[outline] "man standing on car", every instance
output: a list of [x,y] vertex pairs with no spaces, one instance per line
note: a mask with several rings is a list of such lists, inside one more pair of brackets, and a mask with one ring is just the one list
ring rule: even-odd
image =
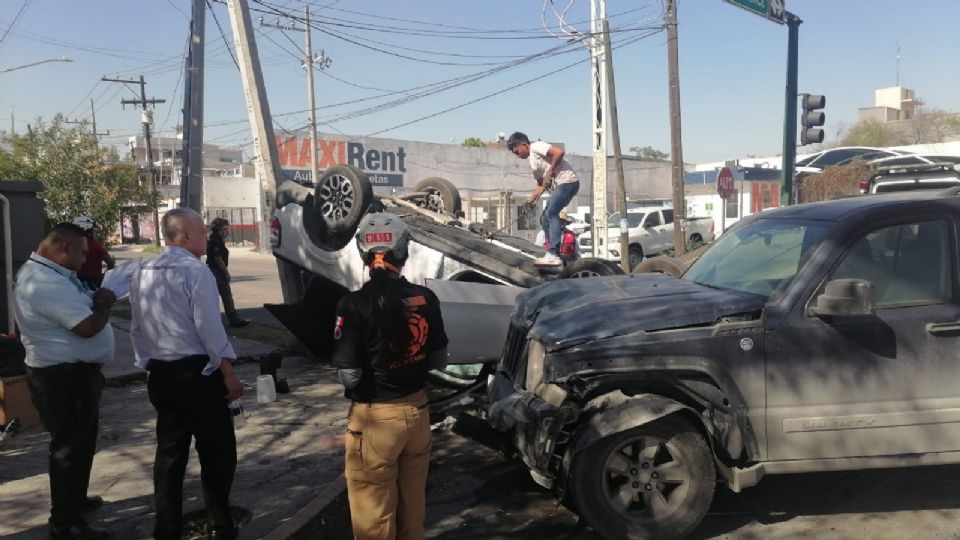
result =
[[87,493],[98,434],[100,396],[105,381],[100,367],[113,358],[115,346],[113,329],[109,324],[109,312],[117,297],[110,290],[100,289],[94,294],[79,279],[76,273],[82,265],[87,251],[87,240],[82,229],[72,223],[60,223],[49,232],[17,274],[14,295],[15,315],[26,351],[26,374],[32,400],[51,439],[49,446],[49,480],[52,499],[49,538],[95,540],[106,538],[108,531],[91,528],[82,515],[103,504],[101,497],[89,497]]
[[540,218],[540,222],[546,236],[549,248],[544,256],[533,261],[536,266],[549,267],[562,266],[563,261],[560,257],[560,249],[563,227],[559,214],[572,200],[579,190],[579,180],[571,165],[564,158],[565,150],[541,141],[531,142],[523,132],[514,132],[507,141],[508,149],[519,158],[528,160],[537,186],[524,204],[530,209],[546,189],[552,191],[546,206]]

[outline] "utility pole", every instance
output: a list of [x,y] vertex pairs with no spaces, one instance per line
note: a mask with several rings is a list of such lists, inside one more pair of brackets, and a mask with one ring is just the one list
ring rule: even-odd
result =
[[139,81],[131,80],[114,79],[102,77],[101,81],[128,84],[140,84],[140,100],[121,99],[121,105],[127,105],[140,106],[143,110],[141,116],[144,133],[146,152],[146,165],[151,191],[153,216],[155,229],[154,236],[154,243],[155,247],[160,247],[160,224],[156,200],[157,196],[156,183],[153,168],[150,125],[152,121],[152,111],[148,109],[148,105],[153,105],[164,103],[165,99],[146,98],[144,77],[140,75]]
[[627,218],[627,210],[624,175],[618,123],[618,117],[611,42],[610,41],[608,21],[604,18],[602,22],[603,35],[607,66],[606,72],[608,91],[608,109],[610,121],[611,137],[613,144],[613,148],[617,190],[616,197],[616,207],[620,215],[620,242],[621,266],[625,273],[629,274],[631,270],[629,252],[629,224]]
[[94,101],[91,97],[90,101],[91,111],[91,115],[93,134],[98,148],[99,150],[99,136],[109,136],[110,133],[109,130],[103,133],[98,132],[97,128],[94,105]]
[[261,205],[259,244],[261,250],[269,250],[269,228],[275,204],[275,195],[278,179],[282,176],[279,164],[275,138],[270,111],[261,70],[256,42],[254,38],[247,0],[226,0],[236,43],[236,51],[241,70],[241,77],[244,88],[256,156],[255,163],[261,186]]
[[674,257],[682,255],[686,252],[686,235],[684,229],[686,222],[686,209],[684,187],[684,168],[682,152],[681,120],[678,59],[677,0],[667,0],[667,26],[669,90],[670,126],[671,135],[672,193],[674,212]]
[[607,68],[604,41],[602,37],[603,26],[601,21],[605,20],[606,0],[591,0],[591,31],[590,54],[591,58],[592,122],[593,177],[592,182],[592,232],[593,240],[592,253],[594,257],[607,259],[608,254],[607,183],[607,133],[605,100],[607,96]]
[[10,124],[11,128],[10,131],[11,135],[15,135],[16,134],[15,129],[15,120],[14,109],[11,105],[10,112]]
[[190,208],[198,212],[202,212],[203,190],[203,149],[204,86],[205,0],[193,0],[192,5],[191,36],[187,61],[185,68],[185,86],[183,116],[183,131],[180,196],[180,206]]
[[307,87],[311,140],[311,169],[310,180],[316,182],[318,175],[318,154],[315,95],[314,84],[313,65],[318,65],[320,69],[324,69],[332,63],[332,59],[326,57],[323,50],[315,56],[312,50],[312,44],[309,6],[305,6],[305,29],[300,29],[293,25],[289,26],[283,26],[277,23],[264,23],[260,16],[260,26],[278,29],[282,31],[286,30],[304,32],[306,37],[305,42],[305,59],[303,64],[307,77]]
[[783,175],[781,183],[781,206],[791,205],[793,201],[793,179],[795,167],[797,120],[798,53],[798,32],[799,26],[803,21],[793,13],[784,12],[785,20],[788,27],[788,50],[785,98],[785,109],[782,166]]

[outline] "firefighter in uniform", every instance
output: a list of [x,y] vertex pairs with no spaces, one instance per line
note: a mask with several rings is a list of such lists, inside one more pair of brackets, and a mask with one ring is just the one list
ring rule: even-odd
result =
[[364,263],[369,269],[370,279],[362,288],[343,297],[338,304],[334,332],[333,361],[347,398],[351,399],[345,443],[345,475],[354,536],[358,539],[386,539],[419,540],[424,539],[425,492],[431,447],[431,434],[424,386],[428,370],[445,368],[447,339],[436,294],[425,287],[409,283],[400,273],[408,255],[409,231],[399,216],[388,213],[372,213],[363,218],[355,238]]

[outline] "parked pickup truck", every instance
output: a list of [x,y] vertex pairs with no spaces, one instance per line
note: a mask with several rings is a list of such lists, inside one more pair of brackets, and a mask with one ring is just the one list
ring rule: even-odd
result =
[[922,191],[866,196],[774,209],[743,219],[712,245],[678,279],[658,273],[551,282],[519,294],[502,360],[489,387],[488,421],[510,439],[537,482],[551,489],[606,538],[680,538],[692,531],[708,511],[718,479],[734,492],[757,484],[764,475],[960,463],[960,283],[957,268],[960,227],[960,190]]
[[[627,217],[629,232],[629,260],[631,269],[635,268],[645,257],[653,255],[673,247],[674,230],[673,207],[643,208],[628,210]],[[695,243],[711,242],[714,237],[714,226],[713,219],[709,217],[687,218],[685,228],[685,235],[690,242]],[[613,260],[620,260],[620,212],[608,216],[609,258]],[[577,237],[581,252],[586,254],[592,252],[593,240],[592,235],[588,232]]]

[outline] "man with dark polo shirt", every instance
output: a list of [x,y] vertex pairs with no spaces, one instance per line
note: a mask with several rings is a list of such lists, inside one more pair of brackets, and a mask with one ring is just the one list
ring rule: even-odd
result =
[[206,249],[206,229],[199,213],[187,208],[178,208],[165,213],[161,223],[165,246],[160,255],[142,264],[131,278],[131,333],[137,365],[148,370],[148,396],[157,412],[157,447],[154,466],[156,520],[152,535],[159,540],[179,540],[182,530],[182,489],[191,440],[195,438],[201,469],[201,480],[213,539],[236,539],[238,531],[230,509],[229,498],[237,462],[236,441],[228,403],[243,394],[243,387],[233,370],[232,363],[237,357],[221,323],[215,278],[200,259]]
[[109,323],[109,312],[116,299],[111,291],[103,288],[94,293],[76,276],[87,252],[87,241],[82,230],[71,223],[60,223],[50,231],[17,274],[14,289],[15,315],[26,351],[27,379],[32,399],[51,438],[49,449],[49,473],[52,504],[49,537],[55,540],[96,540],[108,537],[107,531],[90,528],[83,515],[104,503],[100,497],[88,497],[87,493],[98,432],[100,397],[104,382],[101,366],[112,359],[115,347],[113,330]]

